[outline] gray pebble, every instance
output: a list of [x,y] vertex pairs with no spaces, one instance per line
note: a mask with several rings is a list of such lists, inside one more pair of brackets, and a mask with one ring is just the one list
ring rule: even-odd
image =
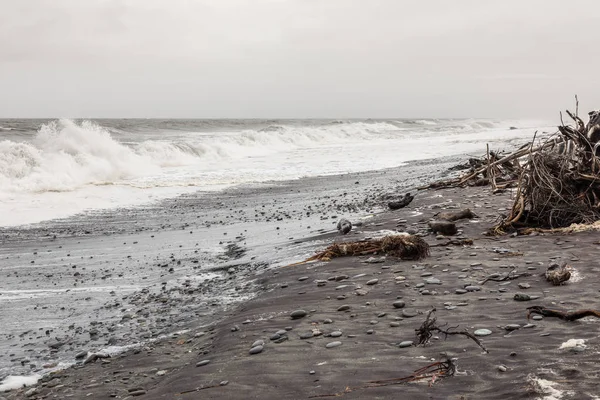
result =
[[262,346],[264,345],[259,345],[255,347],[253,347],[249,350],[249,354],[257,354],[262,352],[264,347]]
[[293,319],[297,319],[305,317],[307,314],[308,313],[304,310],[294,310],[290,315],[291,318]]
[[196,367],[199,367],[204,366],[210,363],[210,360],[203,360],[201,361],[197,363],[196,362]]
[[413,345],[413,341],[403,341],[398,344],[399,349],[400,348],[404,348],[409,347]]
[[337,347],[343,344],[342,343],[341,341],[335,341],[333,342],[327,343],[325,347],[328,348],[332,348]]
[[405,302],[401,300],[400,300],[393,302],[393,307],[396,308],[404,308],[405,306]]

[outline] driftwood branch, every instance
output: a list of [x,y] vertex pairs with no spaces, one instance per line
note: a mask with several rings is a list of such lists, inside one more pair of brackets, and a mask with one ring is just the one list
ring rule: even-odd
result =
[[522,277],[531,276],[531,274],[530,273],[526,273],[516,274],[514,272],[517,268],[515,267],[510,271],[503,276],[500,276],[500,274],[493,274],[484,279],[480,284],[483,285],[487,282],[490,281],[500,282],[518,279],[518,278]]
[[600,318],[600,311],[591,309],[587,309],[571,311],[563,311],[559,310],[551,309],[541,306],[533,306],[527,308],[527,318],[529,319],[532,314],[537,314],[541,315],[545,317],[555,317],[567,321],[574,321],[585,317],[592,316]]

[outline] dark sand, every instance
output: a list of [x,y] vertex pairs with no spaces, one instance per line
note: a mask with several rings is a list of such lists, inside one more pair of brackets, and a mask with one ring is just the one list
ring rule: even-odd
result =
[[[449,356],[457,358],[459,373],[430,385],[426,382],[357,389],[342,395],[347,399],[594,399],[599,392],[597,321],[593,317],[571,323],[552,318],[527,321],[526,306],[538,305],[567,309],[598,308],[598,234],[593,232],[564,235],[540,235],[520,237],[488,237],[481,235],[511,203],[509,194],[491,195],[487,188],[422,191],[407,209],[383,214],[371,220],[348,237],[335,237],[338,241],[368,237],[383,229],[427,231],[426,222],[436,213],[445,209],[471,208],[481,219],[457,222],[464,236],[475,240],[470,247],[447,246],[433,247],[429,258],[416,263],[388,258],[382,263],[365,263],[366,257],[345,258],[267,271],[261,276],[266,292],[232,310],[222,321],[141,348],[123,355],[48,375],[37,386],[2,394],[0,398],[79,399],[133,398],[150,399],[298,399],[341,392],[347,387],[361,386],[369,381],[403,377],[424,366]],[[439,322],[473,331],[480,328],[491,329],[492,334],[481,339],[490,352],[486,355],[473,341],[459,336],[434,338],[429,346],[400,348],[397,343],[415,339],[415,331],[433,306]],[[541,276],[551,260],[568,261],[578,272],[565,286],[553,287]],[[505,283],[487,282],[484,286],[477,283],[490,274],[508,272],[514,266],[533,275]],[[586,339],[586,347],[582,352],[558,348],[569,339]],[[286,340],[278,344],[269,339],[276,331],[288,329]],[[263,352],[253,355],[248,352],[256,340],[265,341]],[[514,293],[526,293],[539,299],[523,302],[513,300]],[[463,294],[454,293],[469,284],[478,285],[482,290]],[[300,308],[309,312],[304,318],[292,320],[289,313]],[[523,255],[505,255],[495,252],[494,248],[505,248]],[[306,339],[299,336],[316,329],[323,334]],[[446,240],[430,235],[425,238],[431,244],[442,243]],[[391,306],[398,298],[407,303],[404,309]],[[519,324],[521,328],[511,332],[504,329],[507,324]],[[417,312],[415,317],[403,317],[403,309]],[[341,346],[328,349],[325,344],[341,340]],[[424,281],[432,277],[440,280],[442,284],[429,284]],[[333,331],[342,331],[341,337],[329,337]],[[202,360],[211,360],[207,365],[195,366]],[[349,306],[348,311],[336,311],[343,305]],[[529,284],[531,288],[521,289],[517,284]],[[371,279],[378,279],[377,284],[367,285]],[[209,386],[204,390],[181,393]]]

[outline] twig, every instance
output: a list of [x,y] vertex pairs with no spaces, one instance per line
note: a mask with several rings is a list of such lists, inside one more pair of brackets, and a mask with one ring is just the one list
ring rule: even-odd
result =
[[415,330],[418,341],[418,345],[425,345],[429,343],[434,332],[440,333],[445,335],[445,339],[450,335],[460,335],[465,336],[473,340],[479,347],[483,349],[485,353],[490,353],[476,336],[473,335],[466,330],[458,331],[451,331],[451,329],[455,329],[458,327],[450,327],[445,330],[436,325],[437,320],[433,315],[437,309],[432,308],[428,313],[424,322],[419,328]]

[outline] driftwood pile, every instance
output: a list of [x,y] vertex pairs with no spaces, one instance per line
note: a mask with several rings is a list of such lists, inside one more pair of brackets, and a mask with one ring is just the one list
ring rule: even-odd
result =
[[511,187],[516,189],[513,206],[508,214],[489,232],[495,235],[513,231],[529,233],[533,230],[551,230],[564,229],[576,224],[590,225],[600,219],[600,111],[590,112],[587,124],[578,116],[578,102],[575,112],[566,111],[573,122],[569,125],[562,123],[557,132],[541,139],[536,144],[536,135],[532,141],[511,154],[501,157],[488,149],[486,156],[478,162],[472,159],[470,171],[460,177],[431,184],[427,188],[440,188],[490,185],[495,192]]

